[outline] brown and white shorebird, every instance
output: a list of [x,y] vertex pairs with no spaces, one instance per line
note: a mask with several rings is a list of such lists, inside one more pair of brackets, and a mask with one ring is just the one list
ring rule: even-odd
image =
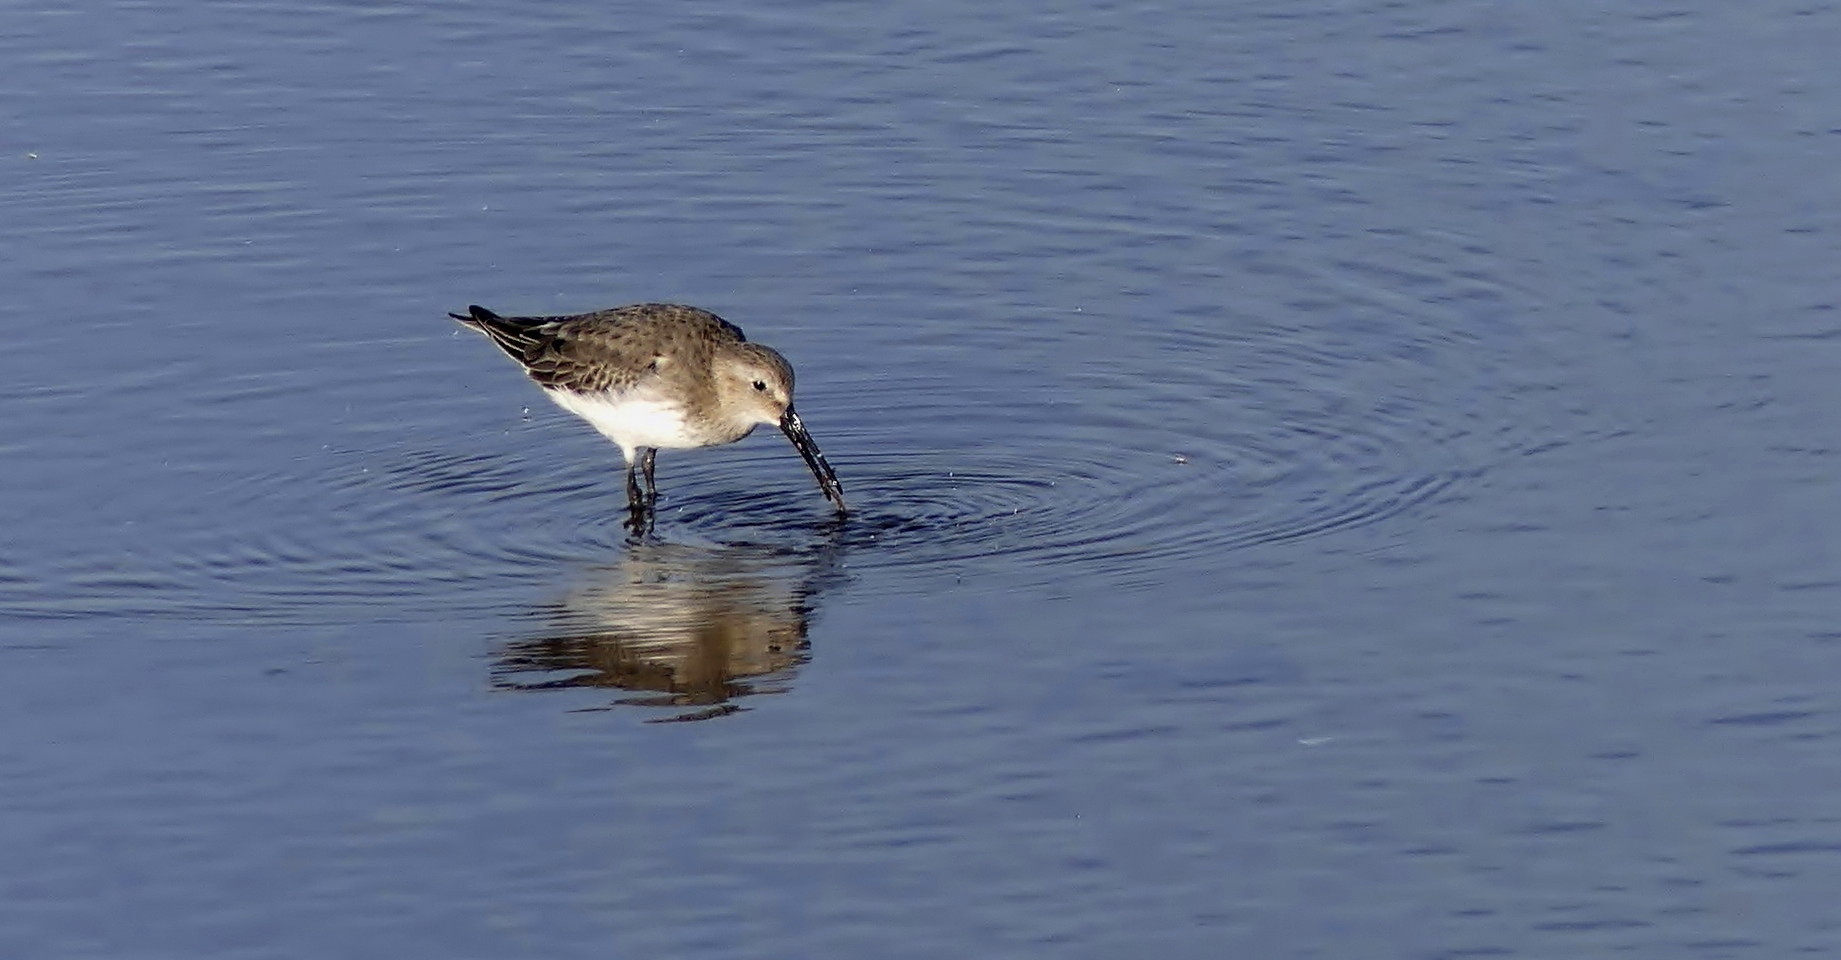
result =
[[487,335],[495,345],[513,358],[556,404],[581,417],[620,447],[627,465],[627,492],[634,519],[649,513],[657,494],[653,465],[658,449],[685,449],[728,444],[746,437],[760,424],[774,424],[789,438],[840,515],[846,510],[841,483],[793,409],[794,370],[784,357],[770,348],[747,341],[741,329],[706,310],[677,304],[643,303],[571,316],[505,317],[476,305],[450,317]]

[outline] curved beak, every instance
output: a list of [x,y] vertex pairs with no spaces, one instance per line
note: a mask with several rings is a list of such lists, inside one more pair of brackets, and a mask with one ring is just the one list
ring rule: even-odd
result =
[[779,427],[792,443],[812,472],[825,496],[833,503],[840,515],[847,512],[841,485],[830,465],[792,407],[789,406],[779,421]]

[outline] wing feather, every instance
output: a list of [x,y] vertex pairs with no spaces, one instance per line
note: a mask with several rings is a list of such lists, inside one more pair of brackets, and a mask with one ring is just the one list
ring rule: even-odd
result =
[[519,363],[533,380],[545,388],[580,393],[623,393],[672,365],[707,369],[715,344],[722,342],[746,342],[740,329],[710,312],[682,305],[647,303],[578,315],[555,317],[504,317],[477,305],[469,306],[467,315],[449,314],[456,320],[485,334],[493,343]]

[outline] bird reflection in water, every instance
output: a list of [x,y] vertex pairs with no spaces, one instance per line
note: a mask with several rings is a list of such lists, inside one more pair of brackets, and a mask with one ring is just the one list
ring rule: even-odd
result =
[[796,553],[784,547],[698,546],[647,542],[631,544],[620,564],[595,570],[561,601],[556,633],[509,641],[494,655],[493,686],[498,689],[531,691],[605,687],[636,692],[614,704],[693,709],[647,722],[677,722],[708,719],[741,711],[733,701],[747,695],[785,692],[796,668],[808,659],[807,633],[818,593],[840,574],[831,548]]

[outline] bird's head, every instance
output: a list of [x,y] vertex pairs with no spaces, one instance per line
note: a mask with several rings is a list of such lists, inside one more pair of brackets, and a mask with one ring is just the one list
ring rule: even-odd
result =
[[793,403],[794,373],[789,363],[773,349],[751,343],[745,343],[718,356],[716,374],[718,397],[724,410],[737,427],[764,424],[779,426]]
[[774,424],[786,435],[809,467],[823,492],[841,514],[846,510],[841,484],[793,407],[794,372],[791,366],[777,351],[752,343],[743,343],[719,356],[715,364],[718,396],[735,427],[745,432],[760,424]]

